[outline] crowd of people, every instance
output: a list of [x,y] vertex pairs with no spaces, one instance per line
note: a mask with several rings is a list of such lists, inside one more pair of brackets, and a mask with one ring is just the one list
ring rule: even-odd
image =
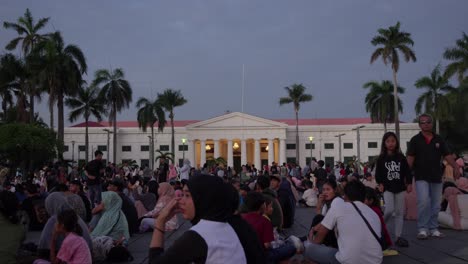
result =
[[[440,238],[445,235],[438,230],[439,225],[456,229],[468,229],[467,207],[468,179],[463,177],[466,167],[462,159],[457,159],[449,150],[442,138],[432,132],[432,117],[423,114],[418,120],[422,131],[410,141],[406,157],[401,151],[397,136],[391,131],[383,135],[380,154],[374,164],[362,167],[356,162],[349,164],[337,163],[334,168],[320,160],[314,160],[304,168],[291,164],[270,164],[258,169],[251,165],[244,165],[239,172],[222,164],[194,169],[186,159],[180,168],[161,158],[157,170],[129,166],[125,162],[121,167],[111,163],[103,164],[101,151],[95,151],[95,158],[80,171],[76,167],[68,174],[65,167],[50,165],[25,177],[8,177],[7,170],[0,171],[1,190],[0,195],[0,227],[3,232],[1,258],[6,263],[88,263],[106,261],[129,261],[133,259],[128,247],[131,236],[137,233],[153,232],[149,253],[149,263],[286,263],[298,253],[314,263],[381,263],[384,255],[398,254],[396,248],[410,246],[408,240],[403,237],[404,217],[408,209],[407,196],[414,195],[417,212],[418,239]],[[310,218],[310,231],[299,237],[283,235],[293,224],[297,206],[314,207],[316,214]],[[192,227],[175,240],[169,248],[164,247],[165,233],[179,229],[182,218],[191,222]],[[41,231],[38,244],[22,244],[25,231]],[[394,229],[391,235],[386,226],[390,223]]]

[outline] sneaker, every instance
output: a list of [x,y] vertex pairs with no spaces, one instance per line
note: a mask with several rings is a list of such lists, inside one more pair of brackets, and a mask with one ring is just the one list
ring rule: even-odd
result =
[[387,249],[382,252],[384,257],[390,256],[394,256],[399,255],[399,252],[397,250],[391,249]]
[[297,253],[299,254],[303,252],[304,252],[304,246],[303,242],[297,237],[295,236],[291,236],[287,238],[286,241],[288,241],[295,246],[296,250]]
[[437,229],[432,231],[431,231],[430,235],[432,236],[430,237],[441,238],[445,237],[445,235],[438,230]]
[[396,240],[395,244],[399,247],[408,247],[409,245],[408,241],[405,239],[401,237],[400,237]]
[[420,231],[419,232],[417,235],[417,239],[423,240],[428,238],[428,235],[426,231],[424,230]]

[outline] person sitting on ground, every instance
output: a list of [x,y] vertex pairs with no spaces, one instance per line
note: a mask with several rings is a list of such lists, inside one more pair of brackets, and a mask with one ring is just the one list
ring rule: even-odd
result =
[[302,196],[302,199],[298,202],[309,207],[314,207],[317,205],[317,201],[318,191],[317,189],[313,187],[313,185],[312,181],[308,180],[304,180],[304,185],[306,188]]
[[[372,233],[370,227],[377,234],[381,234],[381,226],[379,218],[372,209],[363,203],[365,199],[365,186],[359,181],[350,181],[344,189],[346,203],[341,199],[334,199],[330,209],[320,224],[313,228],[309,235],[309,242],[305,244],[305,250],[304,254],[307,259],[320,263],[333,263],[352,264],[356,263],[371,264],[375,264],[382,263],[383,258],[382,249],[380,242]],[[338,249],[320,245],[328,233],[335,228],[337,229]],[[363,219],[367,220],[370,226],[368,227]]]
[[26,187],[26,192],[28,197],[25,199],[21,205],[21,208],[28,214],[29,220],[29,231],[39,231],[43,229],[45,224],[48,220],[48,216],[45,207],[45,199],[41,197],[35,184],[29,183]]
[[[232,215],[238,202],[238,195],[230,184],[225,184],[221,178],[207,175],[198,175],[191,178],[183,189],[184,195],[181,200],[175,199],[171,200],[161,211],[156,219],[149,254],[149,263],[234,263],[238,264],[249,263],[265,263],[265,256],[260,243],[254,233],[253,229],[243,220],[238,216]],[[171,219],[178,212],[182,213],[184,218],[191,221],[193,226],[181,236],[165,251],[164,244],[165,223]]]
[[121,209],[124,214],[126,219],[127,219],[128,224],[128,228],[130,235],[134,234],[134,233],[138,232],[138,216],[136,208],[134,204],[130,199],[130,198],[123,193],[124,188],[124,184],[122,180],[115,179],[115,180],[110,182],[107,188],[108,191],[112,191],[117,193],[121,199],[122,201],[122,205]]
[[[34,264],[58,263],[81,264],[92,264],[92,259],[90,249],[85,239],[82,238],[83,231],[78,223],[80,218],[77,215],[74,210],[65,210],[57,215],[57,223],[53,232],[51,243],[51,254],[50,261],[36,260]],[[64,237],[63,241],[59,250],[55,250],[55,245],[59,235]]]
[[94,216],[90,223],[91,236],[94,238],[101,236],[107,236],[111,237],[115,240],[119,240],[123,237],[125,238],[124,245],[128,241],[130,237],[128,223],[126,218],[124,214],[121,209],[122,207],[122,200],[117,193],[112,191],[102,192],[102,203],[95,207],[93,211]]
[[72,193],[78,195],[81,199],[84,205],[86,213],[86,217],[82,219],[86,222],[90,222],[92,216],[91,209],[91,203],[89,199],[86,195],[83,190],[83,186],[79,180],[73,180],[70,182],[69,191]]
[[[155,221],[154,220],[158,215],[163,208],[175,197],[175,192],[173,188],[169,183],[164,182],[160,183],[158,191],[159,198],[156,205],[153,210],[149,211],[148,213],[144,215],[139,228],[139,232],[145,232],[149,230],[154,228]],[[175,216],[166,223],[164,231],[171,231],[178,228],[177,216]]]
[[[57,216],[62,212],[66,210],[73,210],[67,201],[63,193],[59,192],[56,192],[49,194],[45,201],[45,205],[47,212],[51,217],[50,217],[41,233],[38,245],[38,256],[44,259],[49,259],[50,257],[51,242],[57,220]],[[77,222],[83,232],[83,237],[86,241],[89,248],[92,248],[92,240],[88,231],[87,225],[85,223],[80,217]],[[64,237],[62,234],[58,234],[56,239],[55,248],[56,252],[60,250]]]
[[[19,207],[19,203],[15,194],[6,190],[2,190],[4,191],[0,191],[0,234],[2,234],[0,237],[0,259],[2,263],[6,263],[10,264],[17,263],[16,258],[16,254],[21,244],[25,237],[25,231],[19,218],[17,213]],[[4,177],[1,177],[0,181],[0,185],[3,185]]]
[[272,174],[270,184],[270,188],[276,191],[278,195],[278,200],[280,204],[282,210],[283,216],[283,224],[282,228],[289,228],[293,225],[294,221],[295,210],[296,202],[293,193],[291,189],[291,184],[285,179],[287,178],[280,179],[276,176]]
[[[267,201],[271,201],[273,210],[271,217],[271,222],[274,228],[277,228],[277,230],[281,230],[283,225],[283,212],[280,204],[277,198],[277,193],[270,188],[271,184],[270,177],[264,176],[259,176],[256,182],[255,191],[262,193]],[[274,188],[277,181],[278,177],[274,176],[275,179]]]
[[145,214],[152,210],[155,206],[158,198],[158,192],[159,184],[155,181],[149,181],[147,185],[144,187],[145,191],[144,193],[140,194],[135,190],[134,189],[133,196],[135,199],[135,206],[137,210],[138,216],[138,218],[142,218]]
[[365,186],[368,187],[373,188],[371,189],[376,189],[377,185],[377,184],[374,178],[370,172],[366,172],[364,175],[364,179],[362,181]]
[[63,193],[68,203],[81,219],[85,219],[87,218],[85,205],[84,204],[81,198],[77,195],[70,192],[68,186],[61,183],[57,185],[57,189],[56,190]]
[[[243,219],[247,221],[255,231],[266,252],[268,263],[275,263],[284,261],[288,261],[291,257],[300,252],[303,248],[299,247],[303,244],[298,238],[292,237],[282,245],[276,248],[272,247],[272,242],[275,240],[273,227],[270,221],[262,215],[266,212],[267,207],[265,198],[261,193],[251,192],[247,196],[245,202],[248,212],[243,214],[242,215]],[[298,247],[297,249],[293,241],[296,241]],[[270,207],[271,209],[271,202]]]
[[[379,217],[382,228],[382,234],[384,235],[385,243],[385,248],[382,249],[385,249],[390,248],[393,244],[389,233],[383,217],[383,213],[382,211],[377,193],[374,188],[366,187],[366,194],[365,198],[364,203],[372,209],[378,216]],[[402,246],[406,246],[404,245],[399,245]],[[406,247],[408,246],[407,244]]]
[[444,185],[443,196],[446,201],[447,201],[448,205],[446,210],[439,212],[438,221],[443,227],[452,228],[456,230],[468,230],[468,179],[461,177],[454,182],[456,183],[447,183]]

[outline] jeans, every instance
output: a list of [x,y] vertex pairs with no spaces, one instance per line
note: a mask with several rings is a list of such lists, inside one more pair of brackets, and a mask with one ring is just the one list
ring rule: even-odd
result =
[[267,263],[276,263],[283,260],[286,260],[290,258],[296,254],[296,248],[293,244],[286,242],[285,244],[277,248],[273,249],[269,249],[267,252]]
[[304,256],[308,259],[318,263],[324,263],[339,264],[339,262],[336,258],[335,256],[338,251],[338,249],[329,247],[322,245],[317,244],[306,241],[304,244],[305,248]]
[[403,191],[399,193],[393,193],[385,190],[384,195],[385,206],[384,219],[386,223],[389,223],[389,219],[390,221],[394,212],[395,214],[394,218],[395,231],[395,235],[397,238],[401,237],[405,207],[405,201],[404,197],[406,193]]
[[102,199],[101,195],[102,189],[100,184],[95,184],[97,185],[89,185],[88,188],[88,193],[92,208],[96,207],[95,206],[95,204],[100,204]]
[[430,231],[438,229],[438,214],[440,210],[440,206],[442,193],[442,183],[430,183],[426,181],[421,180],[416,182],[417,204],[418,213],[417,226],[419,231]]

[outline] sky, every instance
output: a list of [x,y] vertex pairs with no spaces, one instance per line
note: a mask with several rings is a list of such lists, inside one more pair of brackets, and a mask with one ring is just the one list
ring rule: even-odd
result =
[[[402,97],[404,110],[401,121],[411,121],[415,118],[414,103],[422,92],[413,86],[418,78],[428,75],[438,63],[447,64],[442,55],[445,49],[454,45],[464,31],[468,33],[468,1],[462,0],[385,0],[296,0],[292,1],[266,0],[173,0],[161,1],[139,0],[68,1],[36,0],[0,0],[0,20],[14,22],[29,7],[36,21],[42,17],[51,17],[45,32],[60,30],[67,44],[77,44],[87,57],[88,71],[84,78],[91,81],[97,69],[122,68],[133,89],[133,101],[130,107],[119,114],[118,120],[136,120],[136,102],[140,97],[155,98],[157,94],[168,88],[180,90],[189,103],[175,109],[175,120],[202,120],[221,115],[227,111],[242,111],[243,64],[244,68],[244,113],[274,119],[294,117],[293,105],[279,106],[278,99],[286,94],[284,87],[301,82],[313,96],[313,101],[301,105],[300,118],[367,117],[364,100],[367,91],[361,87],[370,80],[379,81],[392,78],[391,68],[380,60],[371,65],[370,57],[375,48],[370,42],[378,28],[388,27],[400,20],[401,30],[411,33],[417,58],[415,63],[401,63],[397,82],[407,90]],[[0,54],[6,52],[4,46],[16,36],[16,32],[0,28]],[[44,120],[48,123],[47,94],[37,108]]]

